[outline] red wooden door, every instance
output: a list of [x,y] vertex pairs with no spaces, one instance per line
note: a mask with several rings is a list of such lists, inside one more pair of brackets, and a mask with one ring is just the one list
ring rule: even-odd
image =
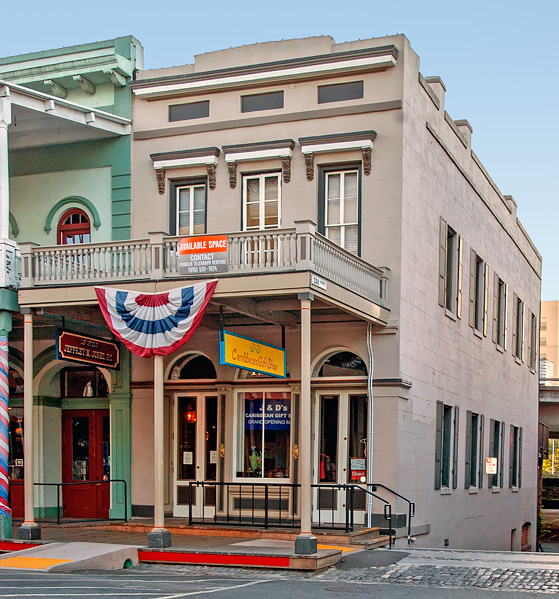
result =
[[110,483],[106,482],[110,477],[110,431],[108,410],[73,410],[63,411],[62,424],[62,483],[81,483],[65,485],[62,491],[63,516],[74,518],[98,518],[107,519],[109,515],[110,499]]

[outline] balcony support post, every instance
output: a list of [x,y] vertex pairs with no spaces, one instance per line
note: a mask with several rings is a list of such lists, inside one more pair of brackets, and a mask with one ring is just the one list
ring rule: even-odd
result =
[[151,251],[151,267],[150,278],[153,280],[160,280],[164,278],[165,254],[164,238],[169,234],[164,232],[148,232]]
[[295,541],[295,553],[303,555],[315,554],[317,550],[317,539],[312,533],[312,462],[311,458],[312,452],[311,399],[311,374],[310,370],[311,358],[311,304],[314,297],[312,293],[304,292],[298,295],[301,305],[301,389],[299,406],[300,440],[299,466],[300,470],[301,496],[301,530]]

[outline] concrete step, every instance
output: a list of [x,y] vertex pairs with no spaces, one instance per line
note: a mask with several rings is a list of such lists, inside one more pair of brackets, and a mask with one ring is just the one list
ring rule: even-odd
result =
[[88,543],[75,542],[71,543],[48,543],[29,548],[0,555],[0,569],[10,569],[52,572],[65,572],[77,570],[116,570],[134,566],[138,564],[138,548],[134,546],[100,543]]

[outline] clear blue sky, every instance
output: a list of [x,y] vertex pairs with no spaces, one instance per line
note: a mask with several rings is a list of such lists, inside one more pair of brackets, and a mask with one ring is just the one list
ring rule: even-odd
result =
[[156,2],[116,0],[99,0],[87,3],[63,1],[22,0],[6,4],[2,11],[3,21],[0,39],[0,57],[95,41],[131,34],[138,38],[144,47],[146,69],[189,63],[195,54],[256,42],[328,34],[338,42],[403,33],[421,58],[421,71],[424,76],[440,75],[447,86],[446,109],[454,119],[468,119],[474,130],[472,147],[503,193],[514,197],[518,204],[518,215],[544,259],[542,300],[559,299],[559,258],[555,242],[559,237],[559,189],[555,180],[559,171],[559,117],[559,63],[557,56],[559,0],[533,0],[529,2],[494,0],[472,0],[468,3],[433,0],[354,0],[350,2],[283,0],[278,2],[169,0]]

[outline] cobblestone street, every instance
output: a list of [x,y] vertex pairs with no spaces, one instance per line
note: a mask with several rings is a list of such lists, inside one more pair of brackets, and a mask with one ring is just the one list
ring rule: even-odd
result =
[[391,584],[449,588],[467,588],[533,592],[559,595],[559,554],[545,553],[525,553],[446,551],[414,549],[408,550],[384,550],[360,551],[346,555],[340,563],[324,571],[316,573],[299,572],[242,570],[237,568],[142,566],[142,569],[160,573],[173,571],[188,575],[205,576],[224,575],[254,580],[259,578],[292,580],[296,579],[313,580],[317,582],[335,582],[365,584]]

